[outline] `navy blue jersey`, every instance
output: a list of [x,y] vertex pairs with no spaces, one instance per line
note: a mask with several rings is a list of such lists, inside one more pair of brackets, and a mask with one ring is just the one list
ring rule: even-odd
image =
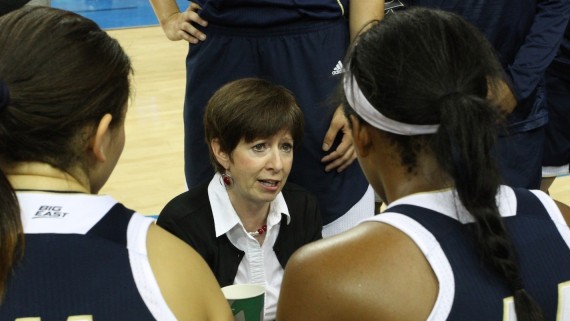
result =
[[145,250],[146,232],[152,220],[137,214],[107,196],[60,193],[19,192],[25,236],[25,250],[23,259],[18,263],[9,279],[5,300],[0,307],[0,320],[15,320],[19,318],[32,317],[42,321],[59,321],[81,316],[80,320],[108,321],[117,320],[175,320],[160,293],[149,266]]
[[199,13],[201,17],[210,22],[218,25],[242,27],[267,27],[281,25],[306,20],[327,20],[336,19],[343,16],[348,17],[348,0],[304,0],[300,1],[294,0],[197,0],[196,3],[200,5],[202,9]]
[[[439,282],[439,294],[429,320],[465,321],[470,320],[514,320],[512,297],[513,293],[504,279],[493,270],[482,263],[473,236],[473,219],[458,200],[453,191],[416,194],[397,200],[382,214],[370,220],[382,222],[392,225],[408,235],[420,248],[428,260]],[[530,191],[522,189],[513,189],[503,186],[497,198],[500,213],[511,236],[516,250],[522,279],[526,289],[535,299],[545,312],[546,320],[557,320],[557,314],[563,314],[565,318],[570,317],[570,310],[558,310],[559,306],[570,305],[570,231],[554,202],[545,194],[539,191]]]

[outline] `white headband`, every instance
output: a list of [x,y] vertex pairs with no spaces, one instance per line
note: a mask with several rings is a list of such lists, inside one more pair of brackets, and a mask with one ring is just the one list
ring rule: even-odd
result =
[[[376,128],[396,134],[408,136],[431,134],[436,133],[440,125],[418,125],[402,123],[386,117],[370,104],[360,89],[354,76],[347,72],[345,72],[343,82],[345,95],[350,106],[354,109],[356,113],[371,125]],[[352,81],[352,87],[350,84]]]

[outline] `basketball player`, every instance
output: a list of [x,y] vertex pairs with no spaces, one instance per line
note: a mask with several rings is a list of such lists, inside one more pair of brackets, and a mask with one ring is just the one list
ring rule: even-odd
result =
[[230,309],[208,267],[198,254],[185,244],[153,223],[154,221],[126,208],[111,197],[97,194],[111,174],[122,152],[125,140],[124,123],[130,91],[131,63],[116,40],[112,39],[92,21],[73,13],[47,7],[26,6],[0,17],[0,142],[0,298],[0,320],[213,320],[232,320]]

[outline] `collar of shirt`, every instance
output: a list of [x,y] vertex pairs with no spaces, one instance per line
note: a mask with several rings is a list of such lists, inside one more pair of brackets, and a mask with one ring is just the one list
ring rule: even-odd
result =
[[[245,231],[241,222],[231,203],[227,192],[221,180],[221,175],[217,172],[208,185],[208,195],[212,210],[215,226],[216,238],[228,232],[237,225],[240,225],[243,230]],[[270,209],[267,220],[268,229],[275,225],[279,224],[281,220],[281,214],[285,214],[288,225],[291,220],[287,205],[281,192],[280,192],[270,205]]]
[[[408,204],[428,208],[435,211],[455,219],[464,224],[474,222],[474,218],[465,208],[459,199],[456,190],[452,189],[433,191],[413,194],[406,196],[391,203],[383,213],[391,212],[391,208],[400,204]],[[507,217],[516,215],[517,207],[517,202],[515,194],[512,188],[504,185],[500,186],[496,196],[497,205],[502,217]]]

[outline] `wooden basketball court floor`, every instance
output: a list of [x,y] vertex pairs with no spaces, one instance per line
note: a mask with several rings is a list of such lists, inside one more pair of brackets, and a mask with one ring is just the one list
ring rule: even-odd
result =
[[165,37],[160,27],[146,27],[144,28],[120,29],[107,31],[110,35],[118,40],[131,58],[134,70],[132,97],[126,119],[126,144],[122,155],[113,174],[101,192],[112,195],[126,206],[144,214],[156,215],[170,199],[186,190],[183,165],[183,120],[182,116],[185,85],[185,58],[188,46],[185,41],[172,42]]
[[[182,41],[174,42],[167,40],[159,26],[139,28],[110,30],[109,34],[120,42],[131,58],[135,72],[133,79],[134,86],[133,97],[127,114],[126,127],[127,140],[123,154],[113,174],[101,192],[113,196],[128,207],[148,215],[156,215],[170,199],[186,190],[183,166],[183,120],[182,115],[185,85],[185,58],[188,48],[187,43]],[[570,205],[570,176],[557,178],[550,190],[551,195],[556,199]]]

